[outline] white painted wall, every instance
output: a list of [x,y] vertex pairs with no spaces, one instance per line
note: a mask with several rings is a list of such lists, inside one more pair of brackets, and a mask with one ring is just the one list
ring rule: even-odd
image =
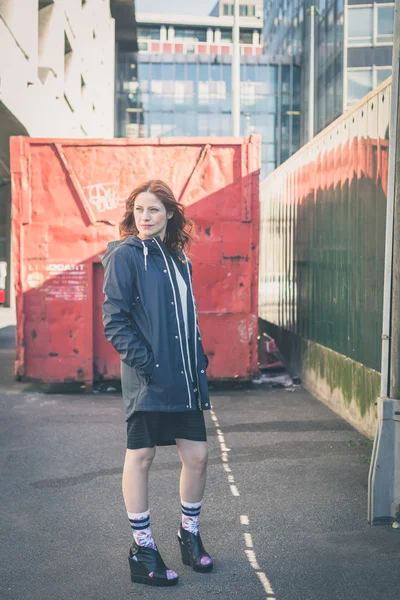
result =
[[[0,100],[34,137],[114,137],[114,21],[111,17],[109,0],[5,0],[0,0]],[[71,53],[65,54],[65,45],[71,48]]]

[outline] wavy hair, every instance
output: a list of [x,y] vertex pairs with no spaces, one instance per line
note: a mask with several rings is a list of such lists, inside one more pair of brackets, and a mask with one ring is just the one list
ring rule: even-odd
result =
[[134,211],[134,206],[137,196],[145,191],[153,194],[162,202],[165,207],[167,212],[172,212],[173,216],[168,220],[166,234],[164,241],[168,251],[178,254],[178,250],[189,250],[194,237],[194,224],[185,214],[185,208],[183,204],[178,203],[171,189],[166,183],[161,180],[148,180],[137,187],[133,190],[126,201],[126,209],[120,224],[120,234],[122,238],[132,235],[138,235],[138,230],[135,222]]

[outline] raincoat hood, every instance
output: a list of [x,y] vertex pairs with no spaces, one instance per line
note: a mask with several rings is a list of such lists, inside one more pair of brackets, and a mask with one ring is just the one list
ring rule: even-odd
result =
[[[123,239],[112,241],[108,243],[106,252],[103,258],[102,262],[104,266],[106,265],[110,256],[113,252],[115,250],[124,244],[130,245],[135,247],[141,251],[143,255],[143,260],[146,272],[147,270],[147,256],[150,254],[162,254],[168,251],[165,245],[159,236],[156,236],[147,240],[142,240],[138,237],[134,235],[131,235]],[[182,252],[182,257],[186,259],[184,252]]]

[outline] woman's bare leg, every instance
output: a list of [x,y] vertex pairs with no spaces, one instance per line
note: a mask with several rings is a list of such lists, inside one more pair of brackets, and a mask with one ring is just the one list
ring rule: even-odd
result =
[[[180,482],[180,490],[182,509],[182,526],[180,530],[179,536],[181,540],[183,556],[185,551],[183,549],[188,542],[187,537],[191,540],[198,540],[199,524],[199,518],[206,482],[206,475],[208,456],[208,451],[207,442],[198,442],[181,439],[176,440],[178,450],[182,463],[182,468]],[[195,558],[192,553],[190,560],[195,561],[191,564],[199,563],[198,568],[205,572],[212,570],[212,559],[206,552],[202,546],[196,546],[200,542],[196,541],[190,552],[193,553],[193,547],[197,548]],[[189,542],[193,545],[193,541]]]
[[200,442],[182,439],[177,439],[176,442],[179,455],[182,462],[182,468],[180,480],[180,495],[182,500],[192,503],[200,502],[203,498],[206,482],[206,476],[208,456],[208,449],[207,442]]
[[[122,487],[125,505],[130,520],[134,538],[138,545],[152,548],[157,550],[151,531],[150,526],[148,492],[148,478],[151,465],[156,453],[156,447],[152,448],[144,448],[136,450],[127,449],[124,464],[122,482]],[[167,569],[166,574],[168,580],[173,580],[178,579],[177,572]],[[153,577],[154,573],[150,572],[148,576]]]
[[156,453],[156,447],[152,448],[144,448],[136,450],[127,449],[124,464],[122,482],[122,488],[125,505],[128,513],[141,513],[147,511],[149,507],[148,496],[148,478],[151,465]]

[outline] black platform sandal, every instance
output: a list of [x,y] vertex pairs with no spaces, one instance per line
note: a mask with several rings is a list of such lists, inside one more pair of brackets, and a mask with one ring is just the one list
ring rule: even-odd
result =
[[[167,568],[158,550],[147,547],[138,546],[135,541],[130,549],[128,557],[132,582],[162,587],[172,586],[178,583],[179,577],[172,579],[167,579]],[[154,574],[150,578],[150,573]]]
[[181,551],[183,564],[192,567],[195,572],[206,573],[211,571],[213,567],[213,563],[205,565],[201,565],[201,558],[205,557],[211,558],[204,548],[200,535],[200,534],[195,535],[192,533],[184,529],[181,525],[177,535]]

